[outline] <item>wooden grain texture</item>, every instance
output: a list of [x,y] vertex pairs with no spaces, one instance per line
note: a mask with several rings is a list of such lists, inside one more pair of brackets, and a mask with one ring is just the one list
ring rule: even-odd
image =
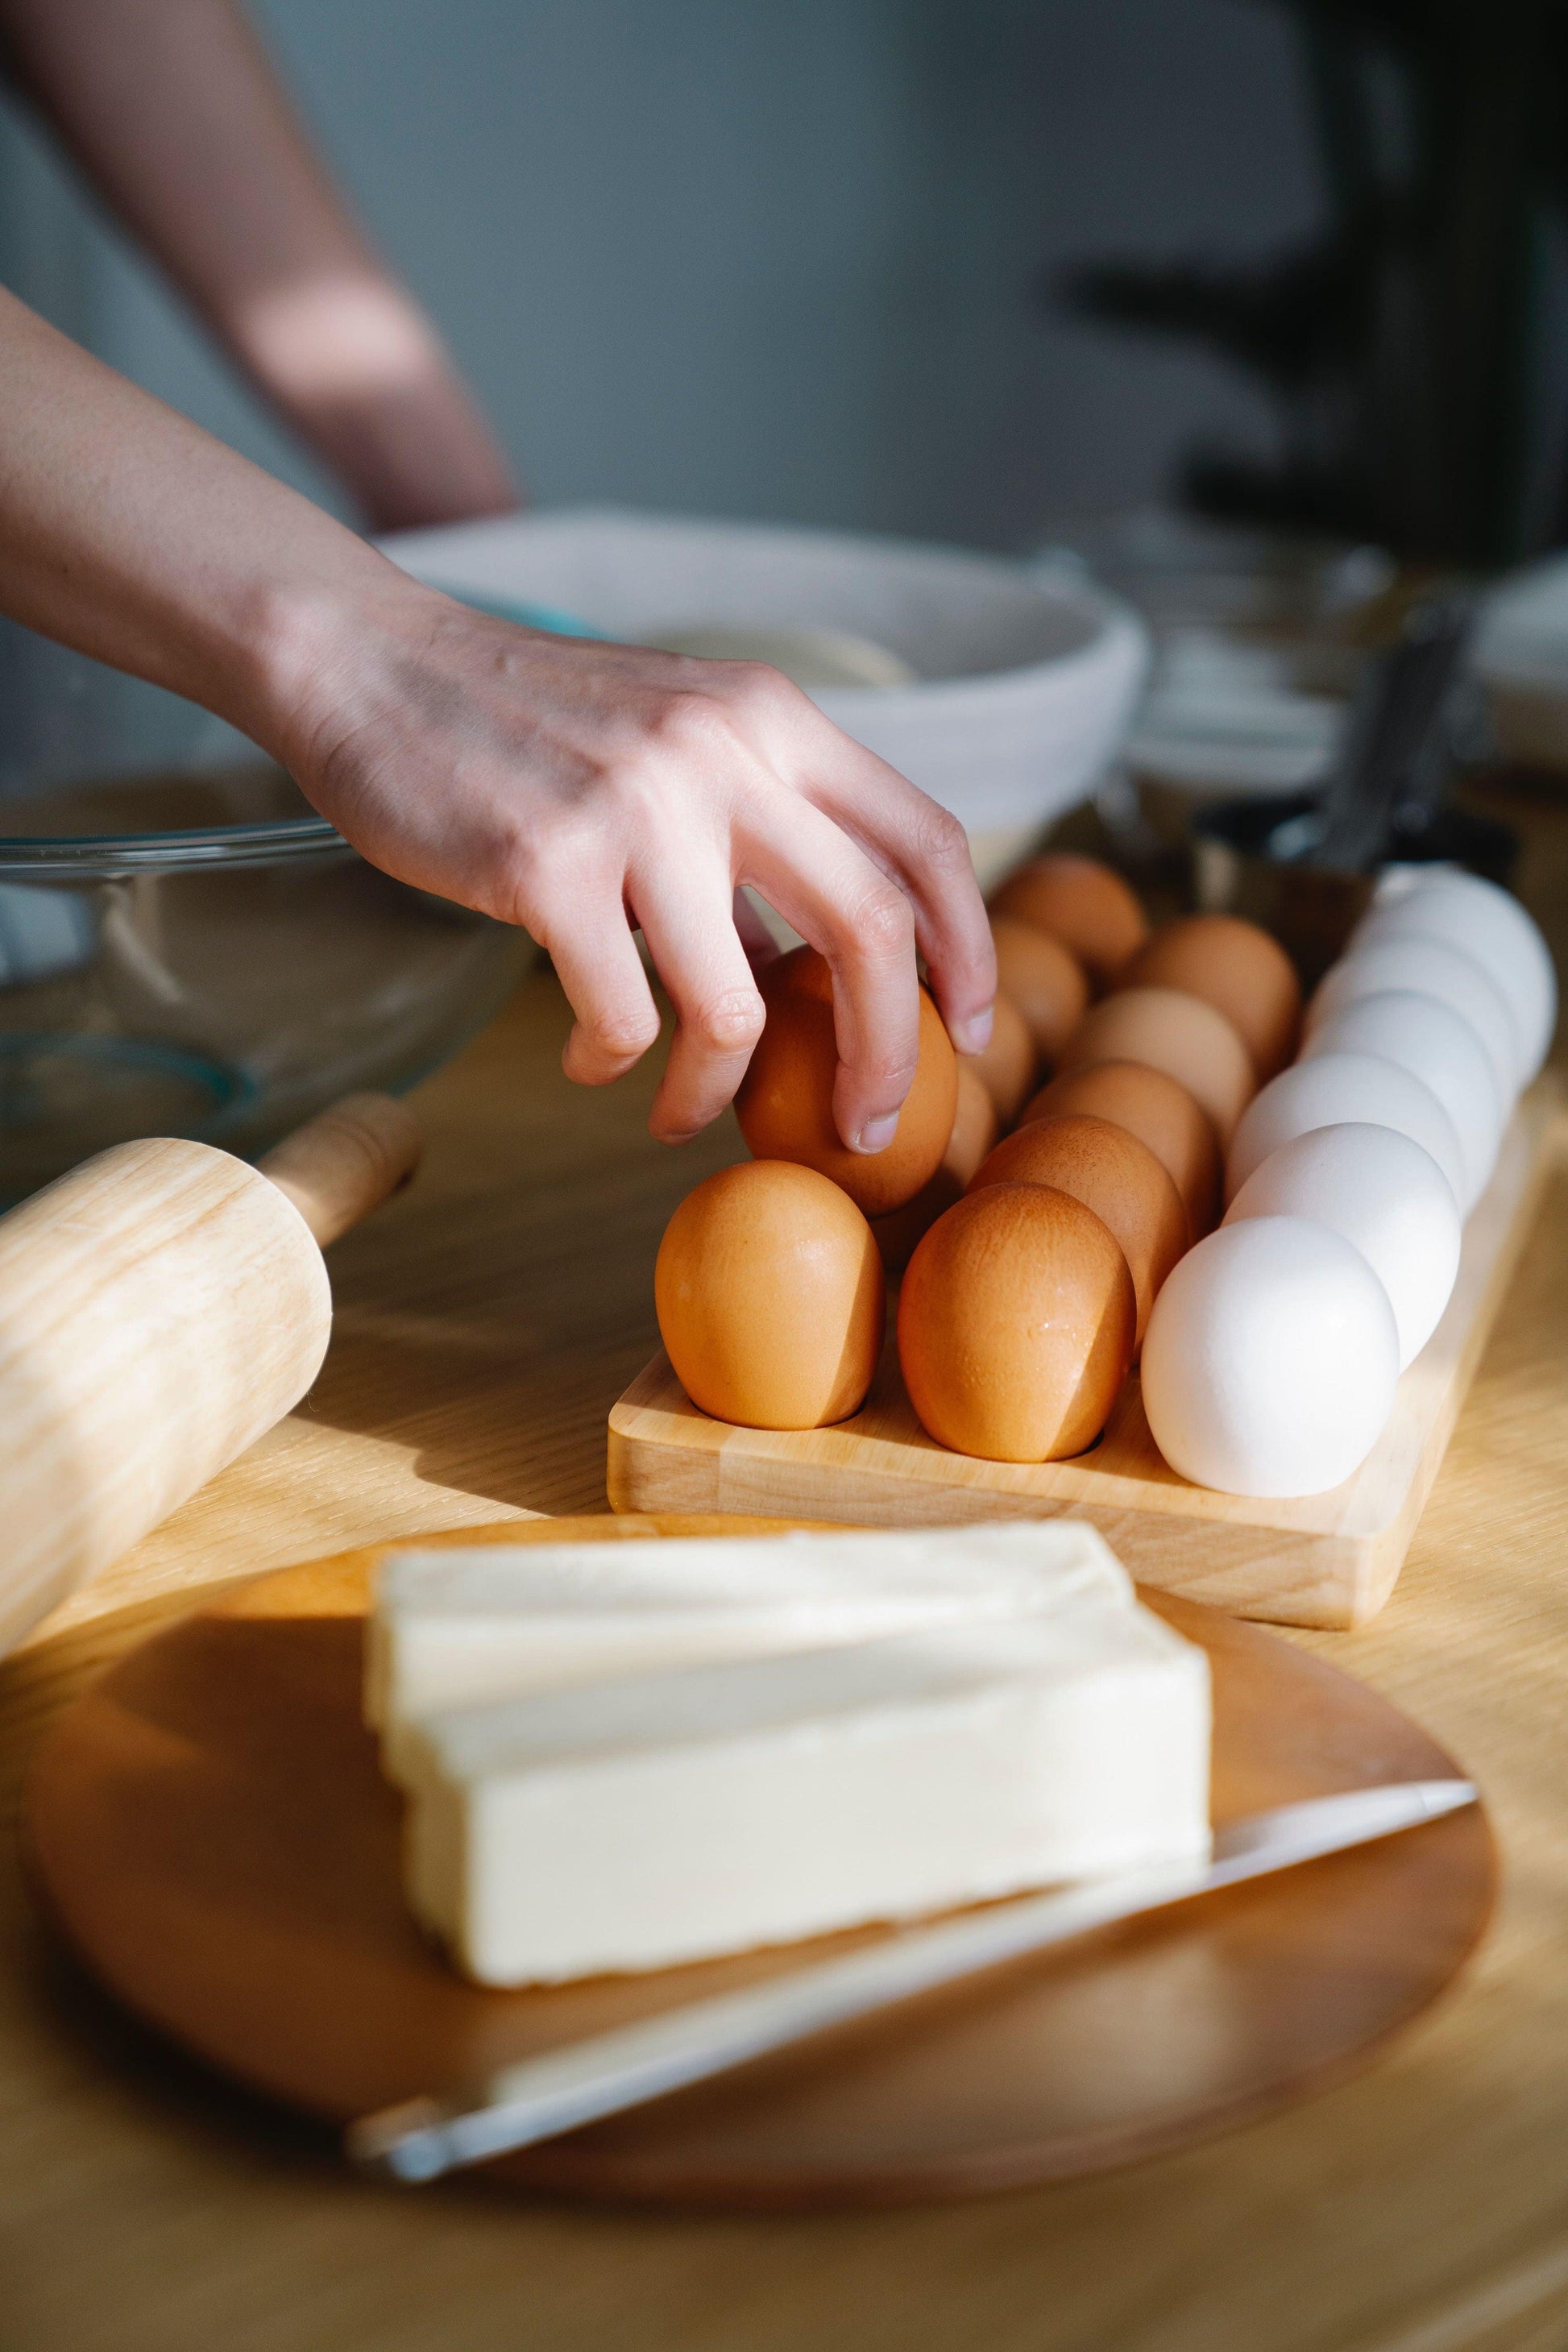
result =
[[[1365,2075],[1298,2109],[1205,2147],[1098,2179],[941,2210],[808,2219],[689,2217],[527,2203],[462,2183],[416,2200],[344,2179],[332,2149],[171,2060],[85,1989],[43,1935],[10,1862],[0,1867],[0,2344],[16,2352],[1557,2352],[1568,2327],[1568,1181],[1555,1173],[1391,1601],[1357,1633],[1290,1635],[1392,1696],[1482,1780],[1504,1854],[1497,1923],[1458,1988]],[[730,1122],[676,1154],[653,1145],[642,1129],[656,1070],[595,1094],[568,1087],[557,1066],[568,1016],[545,972],[479,1042],[415,1097],[429,1144],[411,1191],[331,1253],[338,1323],[323,1372],[302,1408],[0,1666],[0,1770],[11,1811],[25,1761],[58,1708],[158,1619],[219,1580],[354,1542],[526,1512],[603,1509],[605,1416],[656,1344],[650,1279],[659,1232],[679,1196],[742,1148]],[[1568,968],[1568,807],[1500,801],[1530,836],[1521,885]]]
[[258,1163],[260,1172],[295,1205],[320,1247],[329,1246],[413,1179],[421,1155],[422,1139],[417,1121],[405,1105],[383,1093],[367,1092],[347,1096],[271,1148]]
[[[402,1896],[400,1805],[361,1718],[363,1619],[380,1552],[362,1549],[279,1571],[153,1634],[65,1712],[33,1761],[23,1825],[32,1879],[75,1950],[132,2011],[247,2085],[339,2125],[622,2024],[884,1937],[878,1929],[661,1972],[513,1993],[467,1984],[419,1931]],[[1475,1812],[1114,1930],[834,2033],[490,2168],[493,2179],[649,2201],[797,2210],[905,2202],[1071,2178],[1187,2144],[1344,2076],[1433,2000],[1476,1943],[1492,1903],[1493,1846],[1482,1814]],[[1394,1706],[1330,1664],[1199,1605],[1158,1594],[1154,1605],[1209,1654],[1215,1694],[1215,1822],[1373,1782],[1448,1776],[1453,1761]],[[456,1543],[727,1533],[773,1534],[792,1522],[711,1517],[561,1518],[458,1535]]]
[[77,1587],[110,1563],[285,1414],[309,1388],[329,1344],[330,1291],[320,1252],[298,1213],[263,1176],[228,1155],[196,1142],[148,1139],[105,1151],[0,1220],[0,1479],[6,1539],[0,1556],[0,1651]]
[[792,1512],[858,1524],[923,1525],[1070,1514],[1096,1524],[1140,1580],[1242,1615],[1307,1626],[1349,1628],[1375,1616],[1392,1591],[1471,1378],[1533,1222],[1562,1139],[1561,1088],[1550,1074],[1524,1099],[1510,1129],[1490,1185],[1468,1222],[1458,1280],[1441,1323],[1401,1381],[1387,1428],[1354,1477],[1327,1495],[1288,1500],[1248,1499],[1194,1486],[1168,1468],[1150,1434],[1136,1373],[1128,1380],[1103,1435],[1090,1452],[1065,1461],[1029,1465],[977,1460],[942,1447],[921,1427],[903,1388],[891,1328],[875,1383],[861,1412],[838,1425],[804,1432],[742,1429],[712,1419],[691,1403],[661,1350],[616,1402],[609,1414],[608,1494],[617,1509]]
[[0,1219],[0,1492],[4,1492],[5,1544],[0,1554],[0,1654],[77,1588],[100,1573],[287,1414],[311,1384],[328,1346],[331,1298],[318,1244],[344,1232],[406,1181],[419,1157],[418,1126],[405,1107],[382,1095],[348,1097],[285,1139],[260,1171],[199,1141],[149,1139],[103,1151]]

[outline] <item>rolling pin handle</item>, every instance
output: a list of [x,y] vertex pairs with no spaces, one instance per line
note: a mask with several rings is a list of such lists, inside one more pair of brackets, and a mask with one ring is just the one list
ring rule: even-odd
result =
[[258,1168],[298,1209],[316,1241],[323,1248],[403,1187],[411,1179],[422,1154],[423,1139],[416,1119],[403,1105],[385,1094],[368,1092],[347,1096],[279,1143],[258,1161]]

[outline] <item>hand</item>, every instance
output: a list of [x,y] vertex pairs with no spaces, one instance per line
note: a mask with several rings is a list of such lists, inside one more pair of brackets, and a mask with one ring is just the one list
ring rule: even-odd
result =
[[888,1141],[918,1052],[917,946],[956,1045],[979,1051],[989,1033],[995,961],[963,831],[946,813],[838,730],[774,670],[543,635],[479,614],[411,579],[328,516],[105,368],[0,290],[0,408],[6,417],[6,463],[0,466],[0,612],[211,709],[284,761],[313,801],[369,858],[406,880],[527,926],[550,950],[578,1018],[564,1056],[571,1075],[595,1084],[616,1077],[652,1045],[660,1026],[631,932],[638,924],[677,1009],[677,1035],[652,1115],[654,1131],[673,1140],[705,1125],[732,1096],[762,1024],[763,1009],[733,912],[735,887],[752,884],[832,965],[839,1056],[834,1114],[847,1143],[872,1152]]
[[658,1037],[659,1020],[632,933],[638,926],[677,1013],[676,1034],[649,1123],[668,1141],[688,1139],[724,1108],[741,1079],[764,1015],[733,908],[737,887],[750,884],[831,963],[839,1058],[834,1116],[847,1144],[868,1152],[884,1147],[913,1075],[917,1041],[917,947],[955,1046],[974,1053],[987,1042],[996,975],[990,935],[962,827],[947,812],[837,729],[776,670],[533,633],[475,613],[387,569],[384,587],[342,613],[299,612],[280,638],[272,698],[285,716],[279,749],[311,800],[372,861],[403,878],[526,928],[549,951],[577,1018],[563,1058],[574,1079],[601,1085],[625,1073]]

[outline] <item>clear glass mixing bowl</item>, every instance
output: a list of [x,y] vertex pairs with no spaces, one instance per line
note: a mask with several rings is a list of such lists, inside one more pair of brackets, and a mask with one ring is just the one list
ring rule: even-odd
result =
[[16,1200],[106,1145],[148,1134],[192,1136],[251,1157],[332,1098],[357,1087],[405,1088],[449,1056],[506,998],[532,951],[525,935],[393,880],[363,862],[307,803],[284,771],[262,761],[247,767],[110,779],[0,802],[0,1200]]

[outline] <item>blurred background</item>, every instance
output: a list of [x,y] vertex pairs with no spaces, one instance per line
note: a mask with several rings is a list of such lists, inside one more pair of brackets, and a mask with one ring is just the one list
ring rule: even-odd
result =
[[[1295,28],[1284,11],[1228,0],[797,0],[784,8],[737,8],[725,0],[254,0],[253,11],[330,161],[383,247],[438,320],[540,502],[609,499],[701,512],[788,518],[1016,547],[1058,518],[1112,509],[1158,496],[1194,436],[1217,436],[1266,455],[1278,431],[1265,395],[1226,359],[1172,345],[1131,354],[1121,337],[1041,305],[1042,278],[1094,254],[1237,259],[1311,235],[1323,212]],[[58,324],[233,444],[320,497],[329,490],[239,390],[16,109],[0,126],[0,275]]]
[[[775,10],[702,0],[254,0],[253,12],[329,161],[392,261],[435,316],[539,504],[594,502],[887,531],[1021,552],[1065,538],[1146,605],[1138,574],[1186,566],[1195,542],[1168,529],[1173,511],[1490,572],[1568,540],[1568,32],[1548,0],[799,0]],[[16,104],[0,100],[0,279],[132,378],[331,507],[334,490],[237,383]],[[0,644],[0,688],[9,709],[0,790],[57,767],[40,733],[90,689],[98,730],[149,760],[184,752],[168,698],[85,673],[10,631]]]
[[[1086,253],[1230,257],[1310,234],[1321,205],[1293,29],[1281,13],[1214,0],[794,0],[788,8],[738,8],[719,0],[259,0],[252,10],[325,152],[377,239],[439,323],[539,503],[606,500],[697,513],[775,518],[1023,548],[1058,522],[1158,498],[1194,436],[1215,435],[1266,457],[1278,432],[1265,394],[1226,358],[1165,342],[1144,351],[1041,299],[1041,284]],[[15,103],[0,111],[0,278],[71,336],[272,470],[332,506],[333,488],[250,398]],[[11,633],[6,698],[33,714],[7,740],[10,787],[59,766],[47,741],[89,691],[100,706],[92,730],[151,761],[184,753],[180,716],[150,689],[100,677]]]

